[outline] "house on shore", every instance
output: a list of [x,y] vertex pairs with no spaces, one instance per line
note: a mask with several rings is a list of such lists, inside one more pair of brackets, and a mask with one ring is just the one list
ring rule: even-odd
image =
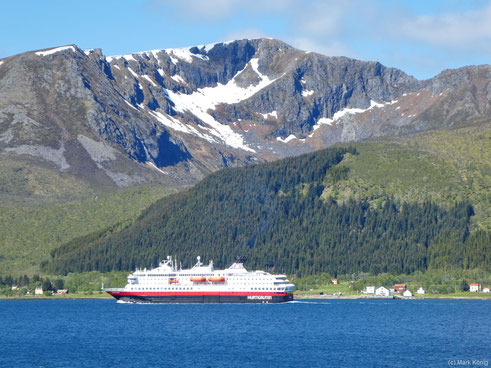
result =
[[395,284],[394,287],[394,291],[399,292],[404,292],[407,288],[407,284]]
[[337,285],[338,283],[338,279],[336,278],[331,278],[331,282],[333,285]]
[[43,295],[43,291],[42,287],[36,287],[35,289],[35,293],[33,294],[38,295]]
[[469,291],[472,292],[481,292],[482,290],[482,285],[478,283],[471,283],[469,286]]
[[376,289],[375,286],[366,286],[365,291],[364,289],[363,293],[368,294],[375,294]]
[[425,289],[423,287],[419,287],[416,293],[422,295],[426,293]]
[[410,290],[406,290],[403,292],[403,296],[406,297],[412,297],[413,295],[413,294]]
[[490,293],[490,288],[483,288],[482,292],[486,293]]
[[375,296],[379,296],[386,297],[390,296],[391,294],[390,290],[383,286],[377,288],[375,292]]

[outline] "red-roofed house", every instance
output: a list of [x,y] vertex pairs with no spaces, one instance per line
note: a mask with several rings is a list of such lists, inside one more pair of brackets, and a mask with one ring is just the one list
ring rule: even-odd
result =
[[337,285],[338,283],[338,279],[336,278],[331,278],[331,280],[332,284]]
[[404,292],[407,288],[407,284],[395,284],[394,286],[394,290],[398,292]]
[[481,292],[482,288],[481,284],[477,283],[471,283],[469,286],[469,291],[472,292]]

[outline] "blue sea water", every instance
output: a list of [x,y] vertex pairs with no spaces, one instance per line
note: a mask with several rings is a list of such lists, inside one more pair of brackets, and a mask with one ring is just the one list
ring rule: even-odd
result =
[[0,300],[0,367],[260,367],[411,367],[488,366],[491,359],[491,301],[474,300],[312,300],[272,305],[143,305],[119,304],[112,300]]

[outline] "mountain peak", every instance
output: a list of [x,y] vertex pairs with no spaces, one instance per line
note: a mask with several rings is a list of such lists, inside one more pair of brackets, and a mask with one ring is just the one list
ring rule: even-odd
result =
[[186,184],[222,167],[243,165],[308,152],[340,142],[403,134],[464,123],[468,120],[490,115],[488,83],[490,66],[445,73],[428,81],[418,81],[398,69],[388,68],[377,62],[368,62],[342,57],[330,57],[298,50],[279,40],[267,38],[237,40],[182,48],[163,49],[106,57],[97,49],[80,50],[75,44],[45,49],[3,59],[0,66],[0,154],[32,156],[63,172],[86,174],[99,183],[113,182],[122,187],[158,175],[177,183]]

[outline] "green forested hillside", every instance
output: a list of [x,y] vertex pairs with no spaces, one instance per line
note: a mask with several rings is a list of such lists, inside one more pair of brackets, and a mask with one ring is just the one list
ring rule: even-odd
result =
[[397,139],[357,143],[356,148],[360,154],[356,156],[347,156],[339,166],[348,169],[349,173],[344,179],[325,189],[324,196],[339,201],[351,198],[360,199],[364,198],[378,204],[388,196],[394,197],[398,201],[414,203],[429,200],[447,207],[459,202],[468,200],[474,207],[475,215],[472,219],[472,229],[491,230],[491,120],[476,122],[464,128],[449,130],[441,130],[419,134]]
[[[399,159],[385,164],[398,167],[394,171],[403,170],[407,159],[403,154],[438,157],[429,152],[412,150],[399,143],[388,142],[362,145],[360,150],[353,148],[335,148],[277,162],[240,169],[223,170],[210,176],[191,189],[156,202],[133,224],[122,229],[115,227],[74,240],[55,250],[50,261],[43,266],[46,271],[63,273],[74,271],[132,269],[138,266],[153,266],[161,258],[169,254],[177,255],[187,266],[197,254],[213,259],[220,266],[227,266],[238,255],[248,257],[248,267],[269,268],[301,276],[320,272],[339,273],[364,272],[378,273],[382,272],[407,273],[435,268],[479,268],[489,270],[490,237],[487,231],[471,231],[474,208],[467,195],[438,202],[431,196],[404,197],[393,189],[393,175],[376,173],[380,181],[373,181],[352,163],[365,162],[372,151],[377,151],[377,144],[388,145],[379,154],[390,154],[391,145],[396,145],[394,156]],[[416,178],[427,173],[424,169],[422,173],[416,159],[408,177]],[[357,183],[350,192],[349,181]],[[425,185],[419,185],[419,191],[424,192]]]

